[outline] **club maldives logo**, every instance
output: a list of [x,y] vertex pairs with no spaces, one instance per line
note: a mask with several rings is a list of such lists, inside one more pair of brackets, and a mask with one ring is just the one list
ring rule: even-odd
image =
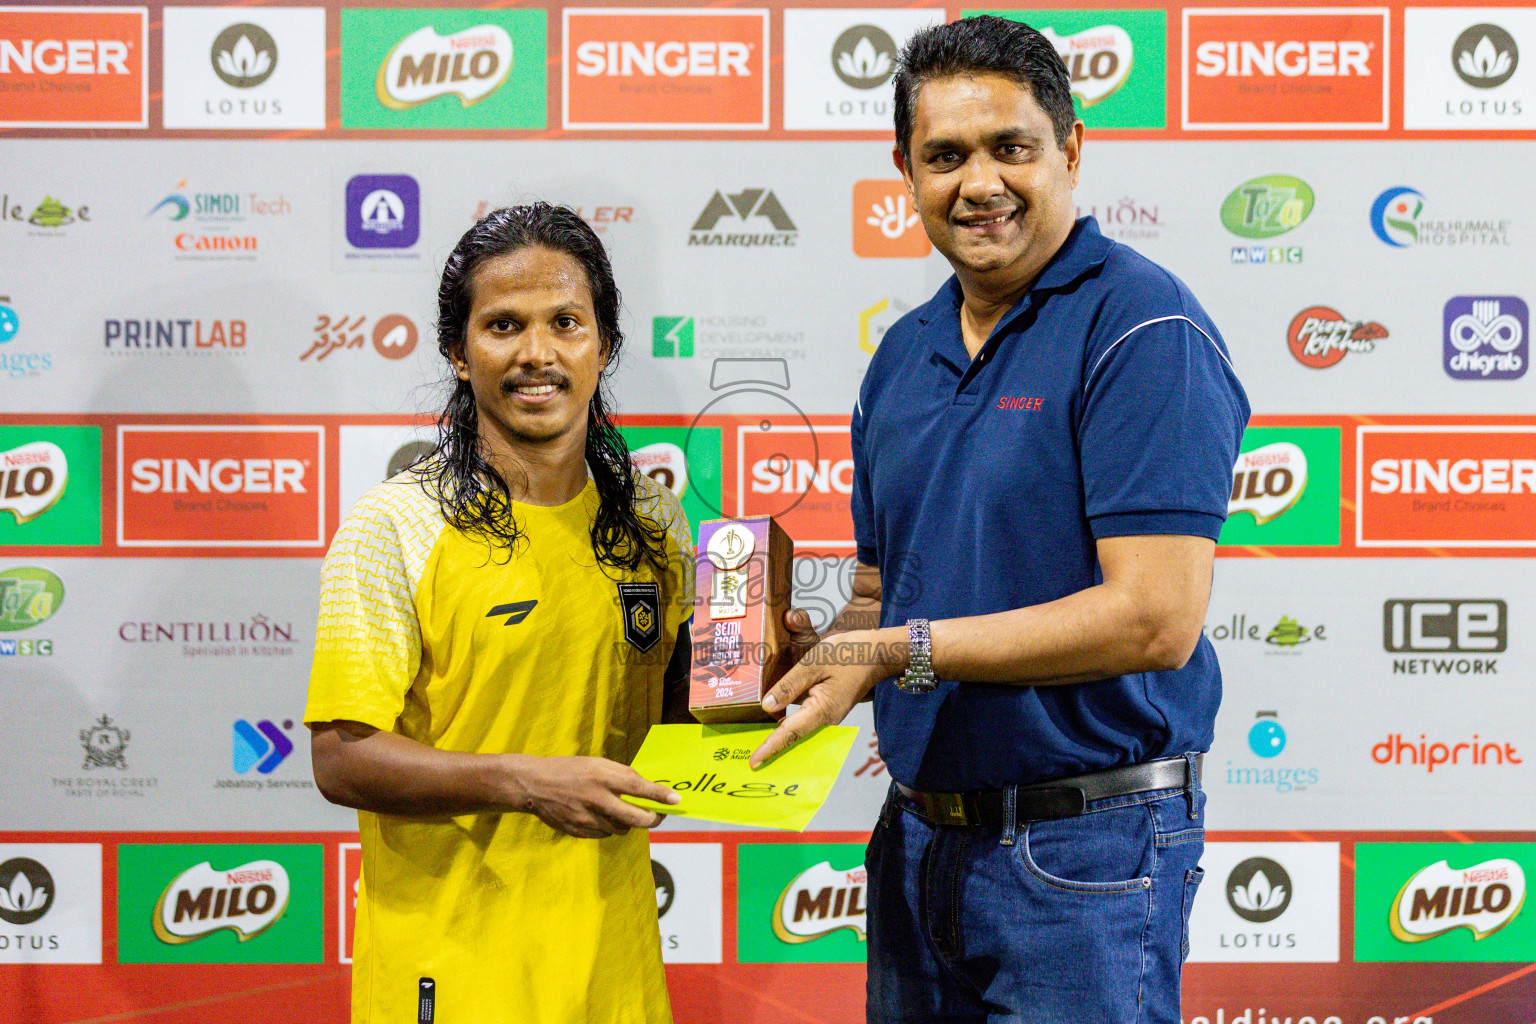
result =
[[1290,875],[1280,863],[1267,857],[1254,857],[1242,861],[1232,869],[1227,878],[1225,888],[1228,904],[1232,911],[1245,921],[1258,924],[1268,923],[1283,915],[1292,902],[1293,887]]
[[1350,353],[1365,354],[1375,351],[1376,342],[1389,336],[1388,330],[1378,322],[1350,320],[1331,307],[1315,306],[1303,310],[1294,317],[1290,325],[1287,339],[1290,350],[1299,363],[1315,369],[1327,368],[1336,365]]
[[900,179],[862,180],[855,183],[853,189],[853,248],[856,255],[865,258],[919,258],[927,256],[932,250],[931,242],[921,224],[921,218],[910,198],[904,181]]
[[1389,42],[1388,13],[1384,8],[1326,10],[1270,8],[1234,9],[1190,9],[1183,11],[1185,68],[1182,101],[1184,127],[1197,130],[1248,129],[1284,130],[1353,129],[1384,129],[1388,126]]
[[228,26],[216,36],[210,49],[210,60],[215,74],[225,83],[235,88],[244,89],[254,88],[270,78],[277,65],[278,54],[276,42],[267,30],[253,23],[242,22]]
[[829,861],[823,861],[795,875],[782,891],[774,907],[771,922],[774,935],[782,942],[794,944],[809,942],[842,929],[849,929],[863,942],[866,933],[867,873],[862,865],[846,869],[834,869]]
[[1425,216],[1427,201],[1423,193],[1406,186],[1394,186],[1383,191],[1373,201],[1369,215],[1373,232],[1380,241],[1395,248],[1430,247],[1509,246],[1510,218],[1483,217],[1444,219]]
[[349,178],[345,192],[346,220],[346,236],[352,247],[360,249],[405,249],[415,246],[420,236],[420,190],[416,179],[407,175],[385,175],[363,174]]
[[430,25],[419,28],[394,45],[379,68],[375,89],[379,102],[392,110],[407,110],[442,96],[456,96],[463,107],[468,107],[485,99],[499,88],[513,70],[513,40],[505,28],[495,24],[481,24],[442,36]]
[[1519,59],[1518,47],[1512,35],[1500,26],[1488,23],[1479,23],[1466,28],[1456,39],[1451,50],[1452,65],[1459,78],[1468,85],[1480,89],[1496,88],[1509,80],[1517,70]]
[[1469,930],[1475,940],[1483,940],[1508,925],[1521,912],[1526,896],[1525,871],[1517,861],[1507,858],[1495,858],[1460,869],[1452,869],[1447,860],[1441,860],[1416,872],[1406,881],[1393,902],[1389,921],[1391,934],[1401,942],[1414,943],[1423,942],[1459,928]]
[[96,8],[82,7],[0,7],[0,127],[141,128],[147,127],[147,9],[143,7]]
[[854,88],[866,90],[878,88],[890,80],[895,70],[895,64],[898,54],[896,43],[888,32],[876,25],[860,24],[846,29],[834,42],[831,55],[832,68],[840,81]]
[[215,870],[209,860],[191,867],[172,878],[154,906],[153,933],[162,942],[173,945],[192,942],[222,930],[230,930],[244,943],[271,928],[283,915],[290,900],[290,879],[283,865],[273,860],[256,860],[225,870]]
[[35,441],[0,452],[0,511],[9,511],[17,525],[29,523],[53,508],[64,495],[68,481],[68,462],[64,451],[59,445],[46,441]]
[[1536,428],[1460,425],[1438,426],[1362,426],[1357,428],[1356,544],[1365,547],[1413,547],[1514,548],[1536,547]]
[[23,566],[0,571],[0,632],[14,632],[31,629],[52,617],[62,605],[65,593],[63,583],[55,573],[37,567]]
[[688,246],[766,247],[791,247],[797,244],[799,230],[773,191],[762,187],[748,187],[737,193],[714,192],[693,224],[688,237]]
[[1515,296],[1458,296],[1448,301],[1444,309],[1444,367],[1450,377],[1463,380],[1512,380],[1524,376],[1529,364],[1529,312],[1525,301]]

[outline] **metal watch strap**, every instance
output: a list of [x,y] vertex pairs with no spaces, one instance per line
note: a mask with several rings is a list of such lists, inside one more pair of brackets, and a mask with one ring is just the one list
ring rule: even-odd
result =
[[918,694],[929,693],[936,689],[937,681],[932,669],[929,621],[925,619],[909,619],[907,623],[909,638],[909,668],[896,682],[898,688],[907,693]]

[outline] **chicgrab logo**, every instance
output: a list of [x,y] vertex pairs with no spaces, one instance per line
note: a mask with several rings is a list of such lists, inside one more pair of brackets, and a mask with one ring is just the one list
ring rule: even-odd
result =
[[1513,380],[1524,376],[1529,364],[1529,312],[1525,301],[1515,296],[1458,296],[1448,301],[1444,309],[1444,364],[1447,375],[1460,380]]
[[273,860],[257,860],[225,870],[215,870],[208,860],[187,869],[172,879],[157,901],[153,913],[153,933],[164,943],[176,945],[192,942],[222,930],[231,930],[242,943],[262,934],[281,918],[289,903],[291,882],[283,865]]
[[410,109],[442,96],[457,96],[462,107],[469,107],[487,98],[505,82],[513,67],[513,41],[506,29],[497,24],[481,24],[446,36],[438,34],[432,26],[424,26],[404,37],[389,51],[379,69],[375,84],[375,93],[380,103],[392,110]]
[[1536,548],[1536,426],[1362,426],[1357,428],[1356,544],[1363,547]]
[[1517,861],[1507,858],[1494,858],[1463,869],[1452,869],[1444,859],[1413,873],[1393,900],[1390,917],[1391,934],[1405,944],[1423,942],[1462,927],[1471,932],[1475,940],[1482,940],[1508,925],[1522,911],[1526,893],[1526,881],[1523,868]]

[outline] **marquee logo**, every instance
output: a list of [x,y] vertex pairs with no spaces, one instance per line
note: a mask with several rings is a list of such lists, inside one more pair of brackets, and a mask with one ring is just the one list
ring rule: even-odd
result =
[[271,76],[277,65],[278,54],[276,42],[262,26],[243,22],[228,26],[214,38],[210,51],[210,61],[217,76],[225,83],[235,88],[246,89],[261,85]]
[[768,127],[767,11],[613,8],[564,10],[564,59],[563,122],[566,129],[764,129]]
[[1356,543],[1365,547],[1414,547],[1513,548],[1536,547],[1536,430],[1521,427],[1445,426],[1363,426],[1357,428]]
[[1302,364],[1312,368],[1326,368],[1335,365],[1351,353],[1364,354],[1374,351],[1378,340],[1388,337],[1389,333],[1384,326],[1373,321],[1356,321],[1348,319],[1332,307],[1314,306],[1301,311],[1292,321],[1288,333],[1288,343],[1293,356]]
[[1278,517],[1293,507],[1301,498],[1307,484],[1307,457],[1301,447],[1291,442],[1275,442],[1241,454],[1234,468],[1233,484],[1228,509],[1229,517],[1241,512],[1251,513],[1257,525],[1262,525]]
[[0,127],[141,128],[147,127],[147,9],[143,7],[111,7],[94,9],[83,7],[0,7]]
[[446,36],[438,34],[432,26],[424,26],[409,34],[392,48],[379,69],[375,89],[379,102],[393,110],[409,109],[442,96],[457,96],[461,105],[467,107],[483,100],[499,88],[511,72],[514,58],[512,38],[505,28],[494,24],[481,24]]
[[1458,296],[1448,301],[1444,310],[1444,364],[1447,374],[1455,379],[1512,380],[1524,376],[1529,364],[1529,312],[1525,301],[1515,296]]
[[1270,8],[1184,10],[1184,43],[1183,122],[1186,129],[1385,129],[1388,125],[1389,42],[1388,13],[1385,8],[1299,9]]
[[797,874],[782,891],[773,909],[772,926],[775,936],[785,943],[806,943],[842,929],[850,929],[862,942],[865,936],[865,919],[867,900],[867,873],[863,866],[844,870],[834,869],[829,861],[823,861]]
[[1510,80],[1518,66],[1519,54],[1517,45],[1512,35],[1502,27],[1487,23],[1480,23],[1467,28],[1456,39],[1451,52],[1453,68],[1464,83],[1479,89],[1495,88]]
[[1129,78],[1133,65],[1133,46],[1131,34],[1118,25],[1104,24],[1064,36],[1057,35],[1048,24],[1040,31],[1057,51],[1066,65],[1070,76],[1072,93],[1085,108],[1094,106],[1119,90]]
[[[715,191],[692,226],[688,240],[689,246],[770,247],[793,247],[799,239],[796,226],[772,190],[759,188],[746,188],[734,194]],[[743,233],[732,232],[729,228],[748,229]],[[721,231],[722,220],[729,227]]]
[[241,942],[248,941],[269,929],[281,918],[289,903],[291,882],[283,865],[273,860],[255,860],[224,871],[214,870],[210,861],[205,861],[179,873],[165,888],[154,908],[153,927],[155,936],[168,945],[188,943],[226,929],[235,932]]
[[1484,939],[1508,925],[1522,910],[1526,894],[1525,873],[1519,862],[1506,858],[1496,858],[1462,869],[1452,869],[1444,859],[1420,870],[1408,879],[1393,902],[1390,920],[1391,934],[1400,941],[1414,943],[1429,940],[1458,928],[1468,929],[1476,940]]
[[0,511],[9,511],[18,525],[35,520],[54,506],[64,494],[68,480],[68,465],[64,450],[52,442],[34,441],[0,453]]

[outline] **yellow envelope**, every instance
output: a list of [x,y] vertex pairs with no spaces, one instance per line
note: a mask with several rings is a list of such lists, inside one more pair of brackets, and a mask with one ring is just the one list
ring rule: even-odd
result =
[[679,805],[662,805],[640,798],[624,796],[627,801],[651,810],[717,822],[802,832],[823,804],[859,732],[855,726],[825,726],[754,772],[747,759],[776,727],[772,724],[653,725],[632,764],[644,778],[667,786],[682,795]]

